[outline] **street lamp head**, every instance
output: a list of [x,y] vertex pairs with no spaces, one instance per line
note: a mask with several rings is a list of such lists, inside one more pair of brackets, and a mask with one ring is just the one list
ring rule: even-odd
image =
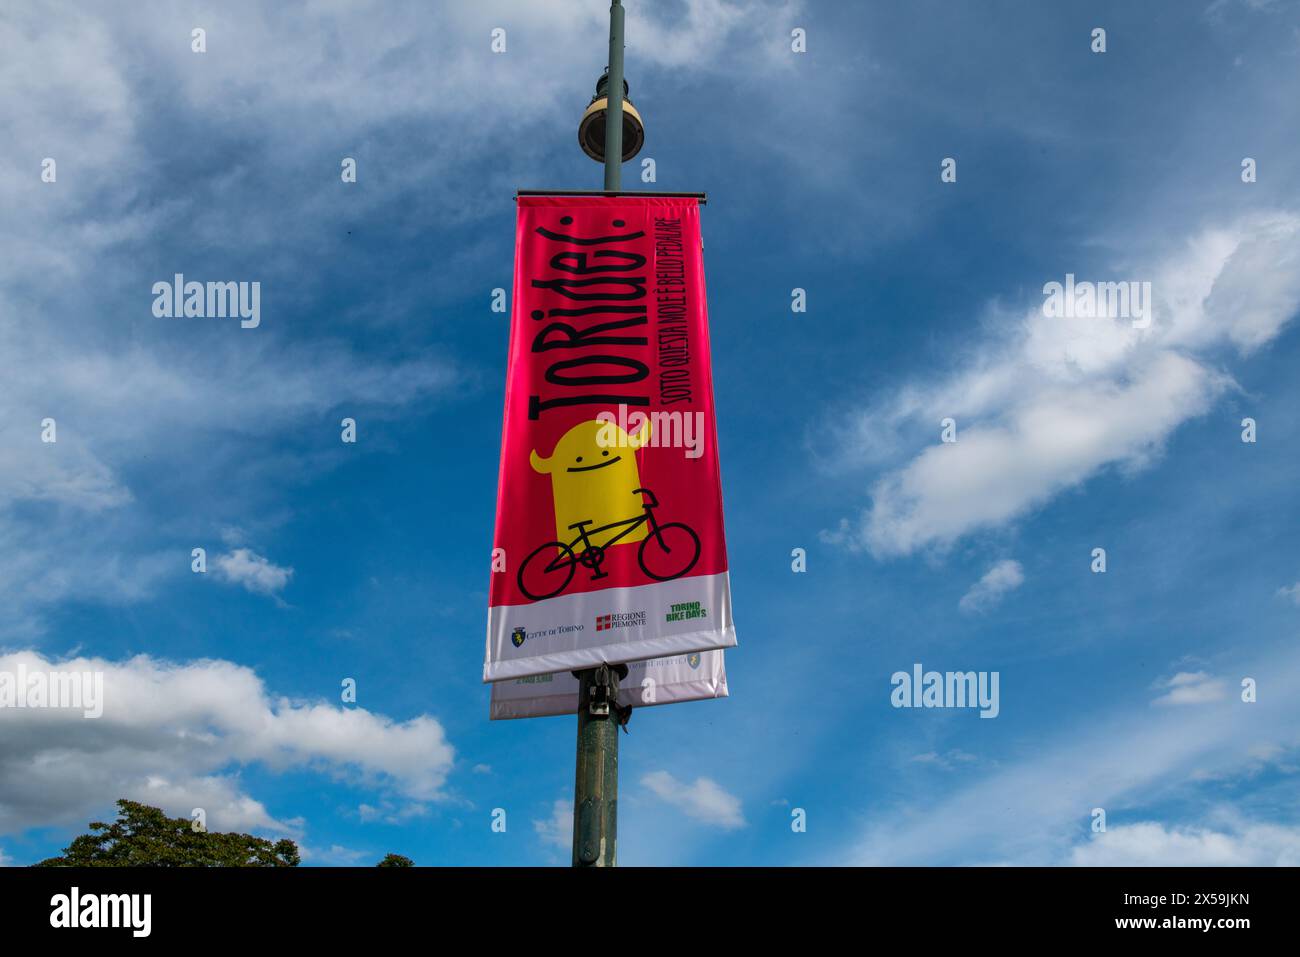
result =
[[[578,136],[581,148],[592,159],[603,163],[605,159],[605,144],[606,114],[608,107],[608,71],[597,82],[596,91],[580,122]],[[644,145],[645,133],[641,116],[627,96],[629,85],[623,81],[622,136],[622,160],[626,162],[634,157]]]

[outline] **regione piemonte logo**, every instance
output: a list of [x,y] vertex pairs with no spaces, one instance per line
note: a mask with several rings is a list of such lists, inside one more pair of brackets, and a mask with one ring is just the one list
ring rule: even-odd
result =
[[596,628],[598,632],[622,628],[643,626],[647,620],[647,615],[645,611],[606,614],[596,616]]

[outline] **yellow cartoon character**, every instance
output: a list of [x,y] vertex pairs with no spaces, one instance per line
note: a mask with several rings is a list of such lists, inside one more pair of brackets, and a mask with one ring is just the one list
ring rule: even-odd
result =
[[642,541],[648,533],[645,522],[628,531],[626,523],[645,514],[643,500],[636,492],[641,486],[635,454],[650,438],[650,424],[648,420],[634,433],[630,435],[615,423],[590,420],[575,425],[559,439],[550,457],[542,458],[535,449],[530,454],[530,464],[535,471],[551,476],[557,539],[561,542],[573,542],[579,533],[570,527],[584,521],[591,545],[605,547],[616,536],[619,544]]

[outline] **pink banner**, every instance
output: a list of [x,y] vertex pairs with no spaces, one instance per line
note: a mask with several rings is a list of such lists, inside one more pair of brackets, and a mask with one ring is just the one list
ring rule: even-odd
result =
[[511,330],[485,668],[487,681],[734,646],[718,461],[698,204],[694,199],[655,197],[550,197],[519,197]]

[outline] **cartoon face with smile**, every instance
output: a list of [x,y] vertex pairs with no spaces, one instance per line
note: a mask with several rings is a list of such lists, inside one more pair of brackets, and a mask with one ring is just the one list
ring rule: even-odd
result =
[[[559,439],[550,457],[544,458],[534,449],[530,454],[530,463],[535,472],[551,475],[557,539],[562,542],[573,541],[577,533],[569,526],[584,521],[590,521],[589,530],[639,517],[643,510],[642,498],[633,491],[641,487],[635,452],[649,440],[649,421],[631,436],[614,423],[591,420],[576,424]],[[645,538],[647,529],[644,524],[618,540],[618,544],[637,542]],[[616,528],[590,538],[593,545],[601,545],[624,529]]]

